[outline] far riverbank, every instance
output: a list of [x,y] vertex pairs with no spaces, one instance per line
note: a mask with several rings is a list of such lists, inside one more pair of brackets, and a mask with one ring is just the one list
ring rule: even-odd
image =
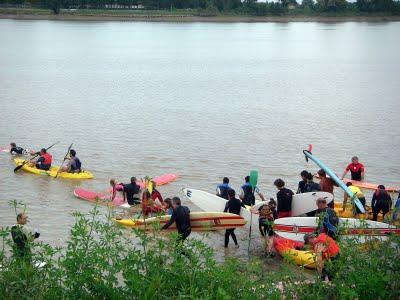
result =
[[33,20],[57,20],[80,21],[110,21],[155,22],[206,22],[227,23],[234,22],[251,23],[259,22],[263,23],[274,22],[360,22],[377,22],[400,21],[400,16],[386,15],[364,15],[346,16],[341,15],[307,16],[303,15],[267,16],[260,17],[256,16],[234,15],[200,16],[190,12],[148,11],[126,10],[61,10],[60,14],[56,15],[49,10],[41,9],[7,8],[0,8],[0,19]]

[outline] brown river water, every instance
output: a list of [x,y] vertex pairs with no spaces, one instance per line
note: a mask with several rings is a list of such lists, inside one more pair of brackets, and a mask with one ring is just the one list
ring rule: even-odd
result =
[[[7,201],[17,199],[26,203],[31,226],[39,228],[42,234],[40,239],[54,245],[62,245],[68,237],[74,211],[89,212],[94,205],[73,197],[72,190],[77,187],[101,191],[106,189],[110,177],[126,183],[131,176],[154,176],[165,173],[175,173],[180,177],[175,183],[159,188],[164,196],[182,195],[180,190],[186,186],[213,192],[224,175],[230,177],[232,185],[238,190],[244,177],[251,169],[259,170],[259,186],[268,197],[275,196],[274,179],[282,177],[291,189],[296,189],[300,171],[306,169],[314,172],[319,169],[311,162],[306,164],[301,151],[310,143],[314,145],[314,154],[339,174],[353,155],[358,155],[366,168],[366,181],[399,187],[400,105],[400,23],[236,23],[232,24],[196,23],[157,23],[31,21],[0,20],[0,145],[5,146],[12,141],[31,149],[49,146],[57,140],[62,142],[51,150],[55,164],[59,164],[72,141],[85,169],[94,173],[95,179],[86,181],[73,181],[37,176],[23,172],[13,173],[14,164],[7,153],[0,154],[0,226],[9,226],[15,222],[15,215]],[[223,235],[214,233],[205,239],[219,253],[223,253]],[[242,256],[247,252],[246,231],[239,230],[241,249],[230,250],[231,255]],[[193,211],[198,210],[194,204],[186,202]],[[259,250],[261,245],[256,242],[251,248]],[[194,239],[203,235],[193,234]],[[371,193],[366,194],[369,203]]]

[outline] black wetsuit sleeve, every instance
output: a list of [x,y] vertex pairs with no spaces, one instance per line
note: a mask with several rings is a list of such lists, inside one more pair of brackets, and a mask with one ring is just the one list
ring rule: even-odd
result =
[[371,203],[371,207],[374,207],[375,206],[376,198],[375,194],[374,192]]
[[224,209],[224,212],[228,212],[229,206],[229,201],[227,201]]
[[177,211],[178,210],[174,209],[169,221],[162,227],[162,229],[166,229],[170,226],[176,221],[177,215]]

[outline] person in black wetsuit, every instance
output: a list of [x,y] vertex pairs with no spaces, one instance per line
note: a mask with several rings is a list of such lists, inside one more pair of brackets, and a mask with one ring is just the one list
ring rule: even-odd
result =
[[129,205],[133,205],[140,204],[140,200],[139,196],[140,190],[140,186],[136,184],[136,179],[135,177],[131,177],[131,183],[127,184],[122,184],[123,188],[124,201],[127,201]]
[[228,190],[232,189],[231,188],[229,185],[229,179],[228,177],[224,177],[223,179],[223,183],[217,186],[216,193],[216,195],[220,197],[228,200]]
[[17,144],[13,142],[11,143],[10,144],[10,154],[15,155],[22,155],[26,153],[26,152],[23,148],[16,145]]
[[381,185],[379,185],[377,190],[374,193],[372,198],[371,205],[373,213],[373,220],[377,222],[377,217],[380,211],[382,210],[383,217],[389,212],[390,208],[392,205],[392,200],[389,194],[385,189],[385,186]]
[[[245,207],[241,200],[237,199],[235,196],[235,191],[232,189],[227,190],[229,200],[227,202],[225,207],[224,212],[228,212],[233,214],[240,215],[241,207]],[[231,236],[234,242],[236,247],[240,247],[238,245],[236,236],[234,232],[234,228],[230,229],[227,229],[225,233],[224,247],[227,248],[229,243],[229,237]]]
[[243,202],[245,205],[252,206],[255,204],[255,197],[254,193],[257,193],[259,197],[260,197],[262,201],[265,201],[264,195],[262,194],[257,186],[253,188],[251,184],[250,183],[250,176],[246,176],[245,179],[245,183],[246,184],[242,185],[239,197]]
[[[179,197],[173,197],[172,201],[173,211],[170,219],[161,229],[166,229],[170,226],[175,222],[177,230],[179,234],[177,241],[177,246],[185,240],[189,236],[191,232],[190,215],[190,211],[188,207],[181,205],[181,201]],[[182,250],[182,254],[186,254],[183,252]]]
[[300,174],[300,175],[302,179],[298,184],[297,194],[303,193],[307,192],[305,190],[305,186],[307,182],[307,177],[309,172],[305,170],[303,170]]
[[14,242],[14,246],[13,248],[16,259],[24,261],[27,263],[31,263],[31,246],[30,246],[34,239],[38,238],[41,234],[37,232],[32,232],[26,225],[28,217],[25,213],[19,213],[17,216],[17,224],[12,226],[11,231],[12,238]]
[[309,192],[313,192],[320,191],[320,186],[319,184],[314,182],[313,179],[313,175],[310,173],[308,173],[306,177],[307,181],[307,183],[305,185],[304,189],[306,193]]

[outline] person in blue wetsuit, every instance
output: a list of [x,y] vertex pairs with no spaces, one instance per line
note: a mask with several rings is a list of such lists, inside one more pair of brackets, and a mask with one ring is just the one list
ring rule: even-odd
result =
[[231,188],[229,185],[229,179],[228,177],[224,177],[223,179],[223,183],[217,186],[216,193],[216,195],[220,197],[228,200],[228,190],[232,189]]
[[246,176],[245,179],[245,183],[241,188],[239,197],[245,205],[251,206],[255,204],[255,195],[253,194],[257,193],[259,197],[260,197],[262,201],[265,201],[264,195],[262,194],[257,186],[253,188],[250,183],[250,176]]

